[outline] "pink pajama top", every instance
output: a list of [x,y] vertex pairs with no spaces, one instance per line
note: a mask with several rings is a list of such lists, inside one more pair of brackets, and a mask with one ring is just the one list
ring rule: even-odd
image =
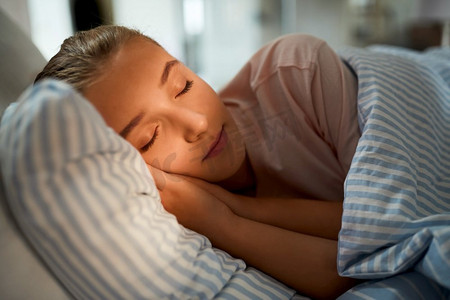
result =
[[356,102],[357,96],[357,79],[337,55],[325,42],[308,35],[289,35],[278,39],[259,50],[219,94],[234,118],[243,136],[248,156],[256,178],[256,196],[296,197],[329,200],[343,200],[343,186],[360,134],[357,118]]

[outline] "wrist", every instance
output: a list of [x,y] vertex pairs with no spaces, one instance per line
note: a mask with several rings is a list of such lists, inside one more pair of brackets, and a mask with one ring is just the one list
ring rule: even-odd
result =
[[218,216],[212,219],[212,223],[206,229],[205,236],[207,236],[213,245],[214,247],[222,249],[228,251],[233,239],[236,235],[236,231],[239,230],[239,226],[241,217],[240,217],[234,213],[229,209],[228,209]]
[[249,218],[252,219],[251,215],[255,213],[255,211],[254,210],[258,208],[257,198],[251,197],[235,194],[233,194],[233,198],[227,199],[226,203],[230,208],[235,215],[245,218]]

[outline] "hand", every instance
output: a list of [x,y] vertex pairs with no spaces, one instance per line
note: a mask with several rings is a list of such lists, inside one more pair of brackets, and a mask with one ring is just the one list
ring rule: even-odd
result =
[[165,209],[176,216],[179,223],[186,227],[204,235],[213,241],[216,235],[220,233],[233,216],[233,214],[227,206],[214,195],[199,185],[202,180],[191,180],[190,177],[172,174],[165,172],[150,165],[147,165],[155,181],[156,186],[160,192],[162,203]]
[[184,179],[195,184],[199,187],[203,189],[211,194],[221,201],[225,203],[236,215],[244,216],[243,212],[241,211],[245,209],[245,204],[249,202],[254,202],[254,198],[237,194],[232,193],[218,185],[214,184],[208,182],[197,178],[191,177],[183,176]]
[[341,226],[342,212],[342,201],[329,201],[294,198],[277,198],[265,197],[261,198],[250,197],[234,194],[218,186],[196,178],[186,177],[186,179],[207,191],[226,204],[232,211],[235,215],[262,223],[268,224],[296,232],[312,235],[328,239],[337,240]]

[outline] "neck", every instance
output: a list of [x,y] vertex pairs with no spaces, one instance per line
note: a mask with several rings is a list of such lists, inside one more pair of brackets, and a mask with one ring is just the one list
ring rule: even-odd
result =
[[249,191],[253,189],[256,183],[253,170],[250,162],[247,155],[246,155],[244,160],[240,167],[236,173],[230,177],[220,182],[219,181],[219,185],[226,189],[230,191],[238,192],[244,192]]

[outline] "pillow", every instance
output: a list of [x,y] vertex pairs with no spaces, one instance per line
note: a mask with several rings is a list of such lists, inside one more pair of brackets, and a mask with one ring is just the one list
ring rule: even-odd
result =
[[[4,191],[0,175],[0,290],[1,298],[10,300],[19,299],[69,299],[64,291],[51,275],[42,263],[37,259],[35,254],[26,242],[18,229],[7,208]],[[44,66],[46,61],[31,40],[11,18],[0,7],[0,117],[9,104],[17,99],[24,90],[33,80],[36,75]]]
[[0,292],[2,299],[15,300],[27,299],[42,300],[56,299],[60,300],[69,299],[68,295],[51,275],[45,267],[37,258],[34,252],[25,241],[21,233],[18,229],[7,208],[3,185],[0,177],[0,279]]
[[6,13],[0,7],[0,98],[0,116],[9,103],[16,100],[20,95],[33,81],[38,72],[43,69],[46,63],[46,59],[42,55],[32,41],[30,37],[26,35],[16,23],[12,21]]
[[292,290],[255,269],[247,268],[243,261],[231,257],[226,253],[212,247],[208,239],[179,225],[175,217],[164,210],[152,178],[138,151],[108,127],[92,105],[66,84],[48,79],[29,89],[16,104],[5,112],[0,129],[0,164],[7,196],[7,203],[19,227],[39,256],[70,294],[76,298],[99,299],[223,298],[255,299],[259,298],[288,299],[294,294]]

